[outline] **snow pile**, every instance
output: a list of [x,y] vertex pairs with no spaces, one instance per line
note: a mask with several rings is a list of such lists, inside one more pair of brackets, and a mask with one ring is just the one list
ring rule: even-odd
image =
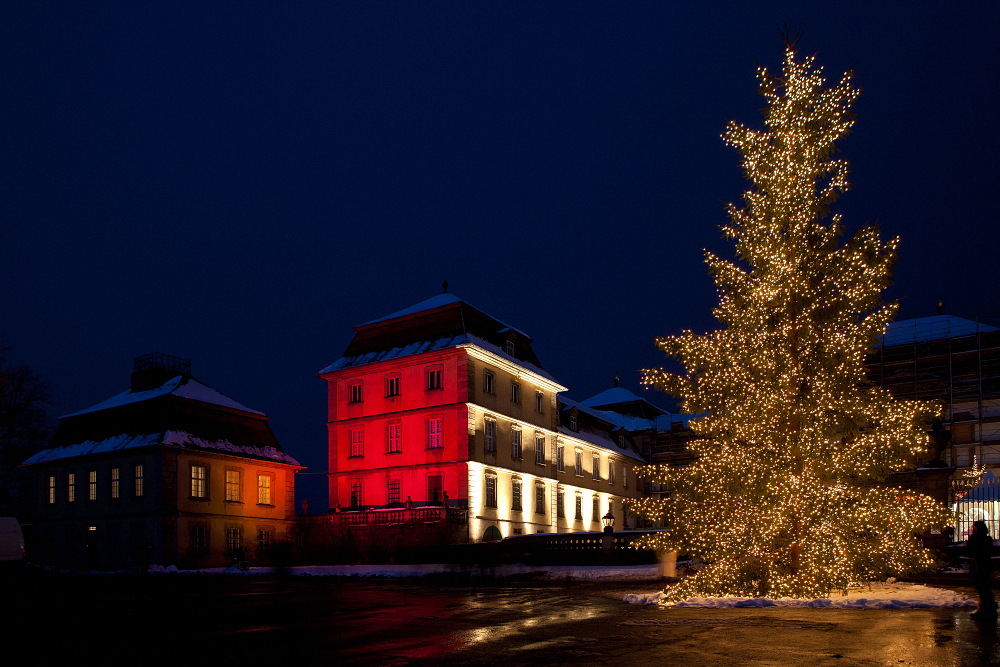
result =
[[834,594],[827,598],[805,599],[783,598],[777,599],[734,597],[697,597],[673,604],[665,603],[663,593],[624,596],[623,601],[633,604],[657,604],[666,606],[706,608],[759,607],[797,607],[859,609],[924,608],[965,607],[977,606],[974,600],[950,590],[931,587],[920,584],[892,583],[873,583],[870,588],[863,588],[849,591],[847,595]]

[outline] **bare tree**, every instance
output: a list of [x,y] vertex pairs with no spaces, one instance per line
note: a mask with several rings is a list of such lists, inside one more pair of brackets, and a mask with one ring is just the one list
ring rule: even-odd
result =
[[30,472],[20,466],[24,461],[44,447],[51,435],[51,422],[46,410],[51,401],[49,384],[27,365],[11,365],[9,358],[10,347],[0,340],[0,515],[26,517],[30,503]]

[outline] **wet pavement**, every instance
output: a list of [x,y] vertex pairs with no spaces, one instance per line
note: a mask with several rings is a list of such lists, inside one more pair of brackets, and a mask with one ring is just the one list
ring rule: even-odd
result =
[[444,581],[435,584],[300,577],[281,579],[196,575],[68,575],[33,571],[0,580],[5,642],[9,655],[48,663],[79,660],[89,654],[155,663],[215,659],[237,664],[258,664],[262,660],[301,660],[338,665],[796,665],[963,665],[1000,664],[1000,640],[995,623],[978,623],[969,617],[969,609],[923,610],[859,610],[788,608],[744,609],[665,609],[624,604],[621,595],[656,590],[656,584],[510,583],[502,585]]

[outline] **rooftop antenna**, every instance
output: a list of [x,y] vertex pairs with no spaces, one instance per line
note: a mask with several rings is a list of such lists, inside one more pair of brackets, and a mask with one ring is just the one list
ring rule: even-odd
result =
[[619,385],[620,379],[618,373],[618,371],[616,371],[614,379],[614,386],[616,389]]
[[443,292],[444,293],[446,294],[448,290],[448,283],[446,279],[442,282]]
[[943,297],[939,296],[939,300],[937,304],[938,314],[939,316],[944,315],[944,308]]

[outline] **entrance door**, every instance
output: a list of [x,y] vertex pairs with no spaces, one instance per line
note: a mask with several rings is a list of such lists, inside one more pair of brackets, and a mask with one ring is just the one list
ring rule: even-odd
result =
[[427,498],[430,503],[436,505],[441,504],[442,492],[442,475],[427,476],[428,489]]

